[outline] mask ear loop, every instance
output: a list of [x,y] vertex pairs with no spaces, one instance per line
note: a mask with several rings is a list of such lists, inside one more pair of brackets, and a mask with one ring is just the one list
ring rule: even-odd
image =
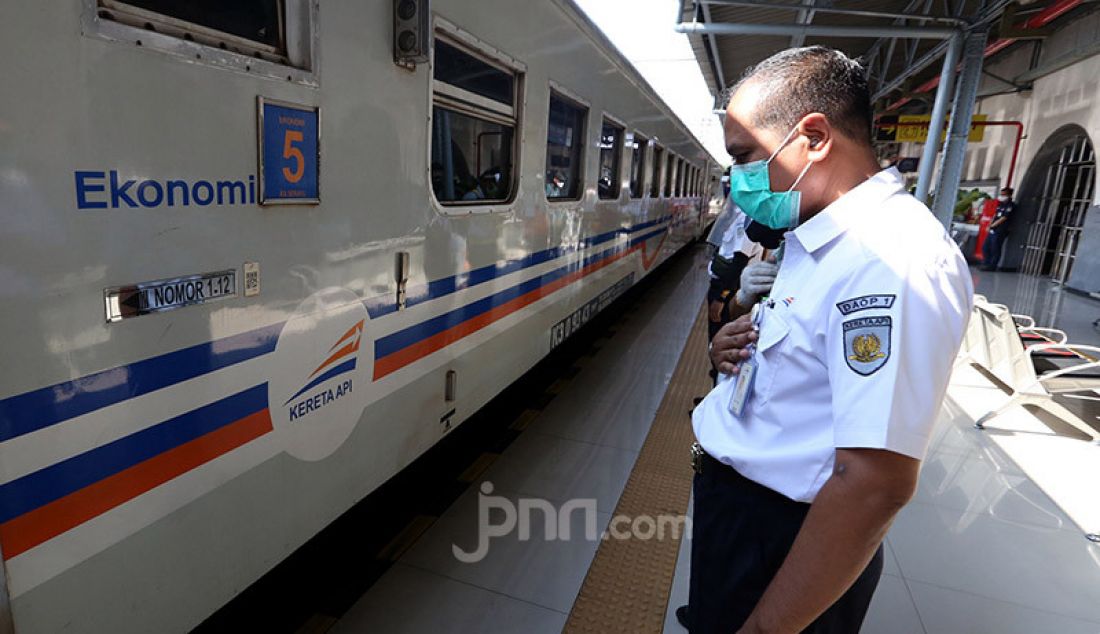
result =
[[813,164],[813,162],[809,161],[791,186],[786,192],[790,192],[794,190],[798,185]]
[[792,129],[777,148],[767,160],[765,163],[766,165],[770,163],[778,154],[782,149],[784,149],[798,130],[797,126]]

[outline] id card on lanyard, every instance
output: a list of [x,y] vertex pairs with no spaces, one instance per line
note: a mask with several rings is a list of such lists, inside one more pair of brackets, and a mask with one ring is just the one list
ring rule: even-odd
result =
[[[749,399],[758,365],[755,358],[756,344],[750,344],[747,348],[750,352],[750,357],[740,363],[737,381],[729,405],[729,409],[736,417],[740,418]],[[762,322],[764,305],[758,302],[753,308],[751,314],[751,321],[754,329],[758,331]]]

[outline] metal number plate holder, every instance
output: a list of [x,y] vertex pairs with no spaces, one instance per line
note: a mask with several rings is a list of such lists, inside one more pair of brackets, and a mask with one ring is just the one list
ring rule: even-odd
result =
[[[235,268],[219,271],[145,282],[124,286],[106,288],[104,292],[106,319],[107,323],[114,323],[125,319],[238,297],[237,272]],[[160,290],[162,295],[153,295],[156,300],[155,305],[150,305],[148,298]],[[171,301],[164,301],[164,295],[171,295]],[[207,289],[217,291],[209,294]]]

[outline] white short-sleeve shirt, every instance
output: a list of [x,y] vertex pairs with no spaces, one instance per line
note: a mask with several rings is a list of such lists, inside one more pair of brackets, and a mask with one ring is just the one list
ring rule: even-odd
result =
[[748,478],[798,501],[811,502],[832,472],[836,448],[878,448],[922,459],[941,404],[972,304],[972,280],[961,252],[929,210],[905,191],[899,172],[888,168],[865,181],[786,236],[783,260],[770,296],[762,305],[759,338],[754,360],[759,364],[748,401],[739,418],[728,408],[737,380],[724,376],[693,413],[693,427],[699,443],[710,454]]

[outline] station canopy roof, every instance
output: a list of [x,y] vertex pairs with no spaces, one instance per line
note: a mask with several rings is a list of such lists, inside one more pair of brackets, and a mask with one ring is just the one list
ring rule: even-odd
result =
[[1090,0],[1026,0],[1022,3],[1005,0],[680,0],[680,18],[677,29],[688,34],[697,61],[719,108],[724,89],[734,83],[748,67],[785,48],[818,44],[840,49],[851,56],[862,58],[868,67],[872,93],[878,110],[927,113],[951,32],[979,26],[989,27],[987,58],[1017,44],[1032,41],[1055,21],[1066,22],[1075,15],[1089,10]]

